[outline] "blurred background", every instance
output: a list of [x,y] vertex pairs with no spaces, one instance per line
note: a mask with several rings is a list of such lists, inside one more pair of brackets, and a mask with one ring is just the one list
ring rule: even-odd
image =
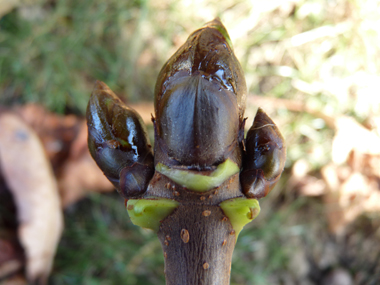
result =
[[244,69],[249,92],[245,117],[249,128],[258,107],[262,107],[277,124],[287,143],[287,163],[280,182],[268,196],[260,201],[262,212],[255,221],[247,225],[240,235],[233,258],[231,284],[327,284],[331,285],[376,284],[380,282],[380,58],[380,2],[370,0],[271,0],[261,1],[215,0],[109,1],[91,0],[0,0],[0,284],[27,284],[25,278],[49,284],[164,284],[164,260],[159,242],[154,233],[132,225],[125,210],[124,202],[103,177],[89,156],[86,145],[85,109],[95,81],[104,81],[113,91],[142,115],[153,140],[150,118],[155,80],[163,64],[185,41],[189,34],[217,16],[221,18],[231,37],[236,55]]

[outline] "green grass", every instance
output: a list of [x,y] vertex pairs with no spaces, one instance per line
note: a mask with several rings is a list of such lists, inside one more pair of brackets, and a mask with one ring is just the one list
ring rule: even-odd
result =
[[[145,73],[150,73],[151,71],[143,68],[136,72],[136,61],[140,52],[143,41],[139,35],[141,23],[146,17],[146,1],[86,1],[55,1],[34,7],[40,16],[32,20],[17,11],[11,12],[3,17],[0,22],[1,37],[0,62],[0,89],[3,95],[0,102],[4,104],[16,103],[37,102],[41,103],[53,111],[62,112],[69,111],[83,114],[95,79],[103,80],[116,92],[126,94],[131,100],[144,99],[152,99],[152,88],[154,84]],[[152,72],[158,73],[160,67],[156,66]]]
[[129,219],[122,200],[117,193],[105,195],[93,194],[84,200],[66,210],[65,215],[65,231],[58,249],[54,268],[51,279],[54,284],[164,284],[164,262],[159,241],[153,232],[134,226]]

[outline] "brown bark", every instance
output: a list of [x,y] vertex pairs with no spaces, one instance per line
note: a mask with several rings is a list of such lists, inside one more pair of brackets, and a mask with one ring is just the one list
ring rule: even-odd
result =
[[[235,246],[235,234],[229,221],[225,217],[221,209],[217,206],[193,205],[180,205],[176,211],[163,221],[158,234],[164,253],[165,265],[166,284],[170,285],[179,284],[183,285],[188,284],[219,284],[217,285],[229,284],[232,254]],[[211,213],[207,216],[209,210]]]
[[150,183],[146,196],[155,196],[174,199],[180,203],[179,207],[163,221],[157,234],[161,243],[165,260],[166,285],[178,285],[211,284],[226,285],[230,284],[230,274],[232,255],[235,246],[236,238],[235,233],[229,220],[218,205],[225,200],[241,196],[238,174],[234,175],[219,187],[203,193],[197,193],[186,189],[173,182],[163,175],[156,173]]

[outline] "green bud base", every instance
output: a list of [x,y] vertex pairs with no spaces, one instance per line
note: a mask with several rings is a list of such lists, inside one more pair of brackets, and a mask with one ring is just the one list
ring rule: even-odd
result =
[[187,189],[199,192],[205,192],[222,184],[226,180],[233,175],[239,172],[239,168],[232,160],[228,159],[226,161],[218,165],[216,169],[211,174],[205,175],[199,174],[192,171],[183,170],[170,168],[162,163],[158,163],[156,166],[156,170]]
[[151,229],[156,232],[159,230],[160,225],[162,221],[178,207],[179,203],[174,200],[162,198],[146,198],[144,199],[132,199],[128,200],[127,205],[127,211],[131,220],[133,224],[141,227]]
[[224,214],[228,217],[233,228],[235,232],[236,237],[236,241],[240,232],[246,224],[250,222],[256,218],[260,212],[260,208],[258,200],[254,199],[248,199],[244,197],[239,197],[241,198],[237,198],[226,200],[219,204],[220,208],[223,210]]

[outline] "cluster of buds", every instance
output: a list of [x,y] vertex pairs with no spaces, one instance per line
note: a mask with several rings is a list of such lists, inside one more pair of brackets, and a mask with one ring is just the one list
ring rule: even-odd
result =
[[[124,104],[103,82],[97,82],[87,109],[88,131],[88,145],[93,158],[127,203],[128,214],[134,224],[155,230],[160,238],[164,252],[167,284],[197,284],[201,280],[208,284],[228,284],[232,252],[238,235],[245,224],[253,220],[260,213],[258,199],[266,196],[279,180],[286,160],[286,150],[284,140],[274,122],[259,107],[253,123],[244,139],[245,120],[244,115],[247,89],[242,69],[235,55],[227,31],[218,18],[190,35],[187,41],[164,65],[157,79],[154,98],[155,115],[152,119],[155,133],[154,154],[148,138],[146,129],[138,113]],[[196,247],[207,249],[203,252],[193,253]]]

